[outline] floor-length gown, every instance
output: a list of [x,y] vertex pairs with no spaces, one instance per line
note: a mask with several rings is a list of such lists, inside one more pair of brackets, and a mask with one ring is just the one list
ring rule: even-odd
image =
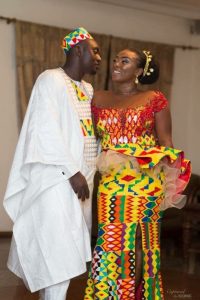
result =
[[[158,145],[155,132],[155,114],[162,110],[168,105],[163,93],[155,92],[155,96],[144,105],[125,109],[97,107],[93,102],[92,109],[98,134],[101,141],[102,151],[98,159],[98,167],[101,174],[100,184],[98,190],[98,234],[97,243],[95,247],[84,300],[96,299],[101,300],[129,300],[140,299],[157,300],[164,299],[160,269],[160,227],[164,209],[173,206],[180,208],[184,205],[184,199],[180,194],[188,183],[190,175],[190,162],[184,159],[183,151]],[[136,230],[139,225],[142,233],[142,275],[140,296],[136,296],[135,285],[135,258]]]

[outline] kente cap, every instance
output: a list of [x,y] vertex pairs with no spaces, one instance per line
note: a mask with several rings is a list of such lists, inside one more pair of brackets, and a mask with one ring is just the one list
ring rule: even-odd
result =
[[80,28],[77,28],[73,31],[69,33],[69,34],[65,36],[62,42],[62,47],[66,53],[72,48],[80,42],[86,39],[93,39],[93,37],[89,34],[87,30],[82,27],[78,27]]

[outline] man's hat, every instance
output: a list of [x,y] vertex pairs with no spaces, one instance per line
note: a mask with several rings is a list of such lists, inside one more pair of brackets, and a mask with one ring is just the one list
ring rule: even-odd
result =
[[72,48],[80,42],[86,39],[93,39],[93,37],[89,34],[87,30],[82,27],[78,28],[75,29],[75,30],[71,32],[67,35],[65,36],[62,42],[62,47],[66,53]]

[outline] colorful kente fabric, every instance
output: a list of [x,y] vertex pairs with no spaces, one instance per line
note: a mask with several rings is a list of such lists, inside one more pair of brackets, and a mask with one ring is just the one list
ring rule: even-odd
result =
[[98,299],[99,300],[116,299],[126,300],[135,299],[135,256],[136,232],[137,226],[141,226],[142,236],[142,262],[143,268],[142,299],[163,299],[163,295],[162,284],[160,274],[160,224],[163,214],[159,209],[160,202],[164,196],[163,192],[164,172],[156,174],[151,168],[142,173],[135,170],[131,163],[127,163],[119,174],[114,171],[108,176],[102,176],[98,191],[98,237],[96,246],[94,250],[93,258],[84,300]]
[[82,119],[80,120],[81,124],[81,128],[84,136],[92,136],[96,135],[94,133],[94,128],[93,123],[91,119]]
[[[98,134],[101,140],[102,150],[105,154],[102,159],[106,158],[106,154],[110,151],[126,158],[120,167],[108,168],[107,172],[103,172],[99,186],[97,199],[98,207],[98,235],[88,279],[84,300],[163,300],[164,296],[160,268],[160,230],[163,213],[159,207],[166,197],[165,188],[167,177],[162,164],[164,159],[168,164],[180,169],[179,176],[184,188],[189,180],[191,171],[189,161],[185,160],[182,151],[175,149],[159,146],[155,134],[155,114],[167,106],[167,101],[161,92],[156,92],[154,97],[146,105],[124,109],[118,109],[98,107],[93,103],[92,109]],[[141,229],[142,239],[142,289],[135,290],[136,262],[136,231],[139,225]],[[137,168],[134,162],[137,161]]]
[[89,100],[88,96],[84,94],[84,93],[78,86],[75,82],[71,80],[71,83],[76,93],[77,97],[79,101],[89,101]]
[[[94,132],[94,128],[93,123],[91,117],[89,118],[81,118],[80,121],[81,129],[84,137],[93,137],[95,136]],[[78,101],[80,101],[80,104],[84,104],[89,103],[90,100],[88,96],[86,95],[85,94],[74,81],[71,80],[71,83],[74,90],[76,94]],[[86,114],[88,113],[88,109],[87,108],[85,112]],[[85,109],[83,106],[83,110]]]
[[62,42],[62,48],[63,48],[65,52],[67,52],[77,44],[81,41],[82,41],[86,39],[93,39],[93,37],[89,34],[87,30],[82,27],[80,27],[71,32],[67,35],[64,38]]
[[167,106],[167,101],[163,94],[157,91],[154,98],[145,105],[141,105],[134,108],[121,109],[97,107],[93,104],[92,109],[98,133],[101,139],[101,145],[103,150],[112,150],[117,152],[123,154],[135,157],[140,165],[141,168],[151,168],[156,166],[164,158],[168,159],[171,164],[175,162],[179,159],[181,161],[180,174],[179,178],[186,182],[184,183],[187,185],[191,172],[190,162],[184,158],[184,154],[183,151],[177,149],[158,146],[156,137],[154,133],[155,129],[155,114]]

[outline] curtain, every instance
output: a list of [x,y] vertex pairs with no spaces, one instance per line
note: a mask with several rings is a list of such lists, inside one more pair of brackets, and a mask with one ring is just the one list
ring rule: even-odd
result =
[[[150,42],[146,42],[121,38],[112,37],[111,41],[110,58],[110,71],[111,69],[112,61],[117,53],[122,50],[125,49],[150,50],[155,57],[155,60],[158,61],[160,68],[160,76],[158,81],[154,84],[150,85],[144,85],[139,87],[144,90],[150,89],[159,90],[164,93],[166,97],[170,99],[170,93],[171,89],[173,72],[174,56],[174,46],[169,45]],[[108,86],[111,87],[111,80],[109,75],[109,82]]]
[[17,73],[19,99],[21,106],[21,114],[22,119],[23,119],[31,92],[33,86],[36,79],[41,72],[48,68],[56,67],[63,64],[64,60],[64,54],[63,54],[60,46],[62,37],[66,34],[66,30],[58,28],[43,25],[39,25],[32,23],[17,21],[16,24],[16,51]]
[[[17,73],[19,98],[21,109],[21,120],[23,119],[34,82],[39,74],[46,69],[58,67],[63,65],[65,60],[65,56],[60,46],[62,39],[72,29],[67,29],[54,27],[27,22],[18,21],[16,23],[16,51]],[[94,37],[99,45],[101,51],[102,61],[100,71],[94,76],[85,76],[84,79],[92,83],[95,90],[111,88],[111,78],[110,80],[111,67],[114,56],[121,50],[127,48],[133,49],[135,48],[140,50],[147,49],[151,50],[160,65],[160,78],[154,85],[146,86],[142,86],[142,89],[154,89],[162,91],[167,96],[165,97],[170,98],[170,94],[172,82],[174,53],[174,46],[156,43],[139,41],[113,37],[107,35],[91,33]]]
[[[15,29],[16,31],[16,57],[17,69],[18,91],[21,110],[21,120],[23,119],[34,82],[40,73],[46,69],[58,67],[63,65],[65,61],[65,56],[61,47],[61,42],[64,36],[72,30],[31,23],[29,22],[17,21]],[[99,73],[94,77],[87,77],[86,79],[92,83],[95,89],[104,89],[106,85],[106,76],[108,68],[108,59],[109,43],[110,37],[105,35],[98,34],[94,34],[94,37],[102,50],[102,65]]]
[[[46,69],[58,67],[63,65],[65,61],[65,56],[60,46],[64,36],[72,30],[48,26],[31,23],[30,22],[16,21],[16,51],[17,73],[19,99],[21,110],[21,123],[25,113],[32,88],[36,79],[40,73]],[[110,73],[112,62],[115,55],[121,50],[126,48],[147,49],[151,50],[160,64],[160,79],[156,84],[149,86],[144,86],[145,89],[160,89],[169,99],[172,82],[174,47],[166,45],[148,42],[136,41],[99,34],[91,33],[98,43],[100,48],[102,59],[101,67],[96,76],[85,76],[84,79],[92,83],[94,89],[106,89],[111,87]],[[95,189],[93,199],[93,225],[92,236],[96,237],[97,233],[96,190],[99,176],[96,176],[95,183]]]

